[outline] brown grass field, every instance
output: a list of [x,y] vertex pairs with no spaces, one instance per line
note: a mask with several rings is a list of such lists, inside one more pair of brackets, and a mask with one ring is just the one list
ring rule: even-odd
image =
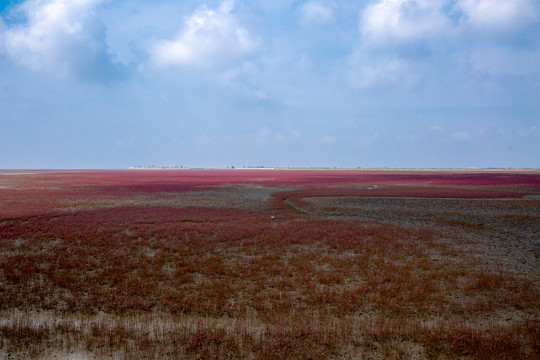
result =
[[155,170],[7,171],[0,171],[0,359],[540,359],[540,171],[258,170]]

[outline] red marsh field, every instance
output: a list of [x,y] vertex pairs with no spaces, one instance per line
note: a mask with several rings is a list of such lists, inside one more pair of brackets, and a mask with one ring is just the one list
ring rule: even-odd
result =
[[0,171],[0,358],[15,359],[450,359],[540,359],[540,171],[466,170],[276,170],[272,169],[190,170],[56,170]]

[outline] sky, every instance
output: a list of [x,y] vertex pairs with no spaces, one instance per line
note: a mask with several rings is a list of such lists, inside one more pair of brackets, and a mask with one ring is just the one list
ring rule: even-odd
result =
[[186,167],[274,166],[293,167],[395,167],[403,168],[494,167],[540,168],[540,0],[221,0],[0,0],[0,169],[43,168],[125,168],[138,165],[180,165]]

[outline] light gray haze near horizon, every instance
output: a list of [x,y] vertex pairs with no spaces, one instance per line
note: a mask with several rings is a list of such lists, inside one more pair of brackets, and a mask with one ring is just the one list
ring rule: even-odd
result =
[[272,166],[381,167],[540,167],[540,0],[376,0],[364,1],[314,0],[237,1],[169,0],[44,0],[0,1],[0,168],[123,168],[133,165],[182,165],[187,167]]

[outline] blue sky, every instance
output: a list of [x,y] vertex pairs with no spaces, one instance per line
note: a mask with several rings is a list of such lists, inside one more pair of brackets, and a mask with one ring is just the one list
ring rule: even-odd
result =
[[358,1],[227,0],[221,1],[187,0],[38,0],[0,1],[0,168],[124,168],[132,165],[177,164],[189,167],[268,166],[390,167],[540,167],[540,0],[380,0]]

